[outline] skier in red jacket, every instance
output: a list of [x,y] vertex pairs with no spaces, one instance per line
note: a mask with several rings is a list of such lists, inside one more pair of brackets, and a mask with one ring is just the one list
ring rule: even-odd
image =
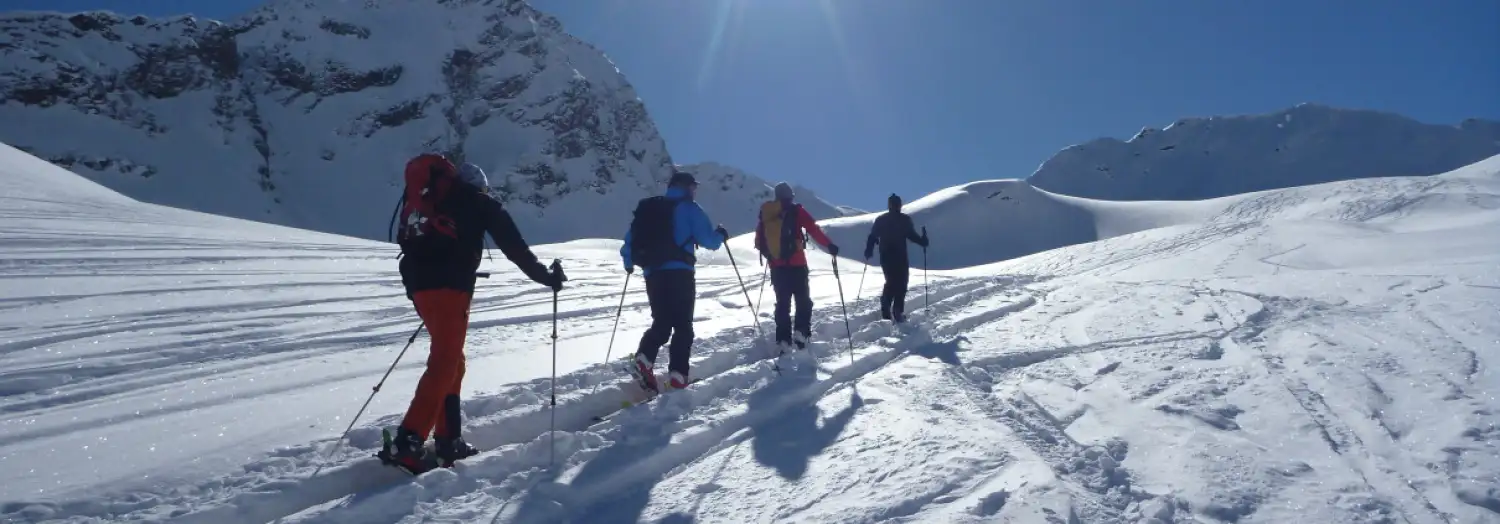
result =
[[[783,348],[793,344],[799,349],[804,349],[810,336],[812,303],[809,286],[809,270],[805,253],[806,239],[804,231],[830,254],[837,256],[839,251],[803,206],[794,202],[794,193],[789,184],[782,182],[775,186],[775,199],[762,205],[756,230],[755,243],[763,259],[769,262],[772,286],[775,294],[774,318],[776,326],[776,343]],[[791,304],[788,299],[796,299],[796,320],[789,319]]]

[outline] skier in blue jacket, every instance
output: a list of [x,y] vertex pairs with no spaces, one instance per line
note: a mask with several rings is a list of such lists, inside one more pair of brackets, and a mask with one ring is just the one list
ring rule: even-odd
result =
[[641,266],[653,322],[641,338],[632,372],[645,388],[659,390],[653,369],[660,347],[669,342],[669,387],[676,390],[686,387],[689,381],[689,357],[694,335],[692,326],[695,300],[695,245],[717,251],[728,238],[728,231],[721,225],[715,227],[694,197],[698,184],[691,174],[677,171],[671,178],[666,194],[642,200],[620,251],[627,273],[633,272],[635,266]]

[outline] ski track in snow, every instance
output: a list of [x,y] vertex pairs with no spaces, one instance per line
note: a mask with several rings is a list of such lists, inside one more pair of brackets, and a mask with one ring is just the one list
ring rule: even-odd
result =
[[[714,253],[700,267],[692,387],[622,412],[620,402],[637,394],[622,369],[647,321],[639,278],[631,283],[609,362],[599,363],[620,303],[620,274],[612,246],[593,242],[538,248],[542,258],[563,257],[573,281],[561,296],[556,409],[550,408],[551,295],[497,260],[475,294],[464,405],[465,436],[486,451],[454,467],[413,478],[373,459],[381,428],[396,425],[426,353],[422,337],[345,442],[333,441],[416,325],[387,252],[363,243],[224,222],[163,209],[101,204],[40,228],[5,230],[0,327],[0,463],[28,469],[4,488],[0,520],[55,522],[139,521],[229,524],[269,522],[725,522],[1366,523],[1477,524],[1500,520],[1500,375],[1496,375],[1499,246],[1474,239],[1495,238],[1499,163],[1488,171],[1422,179],[1378,179],[1246,195],[1203,223],[1156,228],[977,268],[913,276],[906,327],[877,320],[878,271],[856,291],[853,270],[835,280],[823,261],[813,267],[814,336],[808,352],[771,361],[769,310],[755,266],[731,270]],[[141,227],[111,235],[87,234],[114,219]],[[38,215],[69,205],[66,199],[36,199]],[[848,339],[836,286],[850,299]],[[52,456],[55,468],[27,459]]]
[[[353,430],[343,451],[332,464],[354,463],[326,468],[316,478],[300,480],[321,464],[327,444],[288,447],[243,467],[245,473],[216,479],[193,490],[175,486],[166,492],[132,492],[106,504],[92,499],[57,505],[47,511],[79,518],[118,515],[151,519],[169,517],[182,522],[266,522],[312,506],[405,478],[404,474],[382,466],[369,456],[379,444],[378,427],[395,425],[397,418],[387,417]],[[465,402],[466,438],[485,449],[544,439],[550,414],[545,405],[551,381],[539,379],[492,394],[468,398]],[[582,431],[594,416],[619,408],[621,361],[558,377],[558,428]],[[750,325],[695,343],[694,375],[709,378],[729,368],[764,359],[770,350],[764,343],[747,344],[743,341],[754,336]],[[711,280],[700,281],[700,300],[726,294],[742,296],[737,283]],[[476,300],[475,313],[502,309],[483,305],[487,302],[508,302],[515,308],[550,303],[550,297],[518,302],[515,296]],[[935,304],[971,291],[983,284],[959,282],[949,287],[934,285]],[[495,322],[473,321],[473,328],[550,321],[549,313],[535,318],[510,316]],[[617,305],[564,312],[560,319],[588,315],[612,316]],[[632,330],[617,340],[615,357],[627,356],[640,330]],[[398,320],[382,323],[380,327],[411,326],[410,311],[398,306],[389,313]],[[63,404],[87,399],[63,394],[47,397],[48,403]],[[30,432],[8,436],[6,442],[45,437],[47,433]],[[111,380],[112,388],[161,380],[158,376],[134,381]],[[38,511],[39,504],[11,503],[6,511]],[[372,344],[385,343],[406,333],[361,338]],[[583,299],[617,299],[618,291],[602,294],[583,293]],[[818,334],[826,334],[843,325],[824,322],[817,325]],[[837,304],[819,307],[818,318],[831,318]],[[879,317],[874,311],[850,319],[857,323],[867,323]],[[212,407],[212,402],[196,402],[174,408],[184,410]],[[336,348],[349,345],[349,341],[335,337],[325,347]],[[850,307],[871,307],[878,299],[866,299]],[[281,383],[284,389],[304,387],[311,383]],[[626,301],[626,308],[644,306],[644,300]],[[772,327],[763,317],[761,327],[768,335]],[[245,366],[266,364],[232,359]],[[75,426],[65,426],[52,429],[60,434]],[[346,375],[350,378],[369,375],[357,372]],[[162,412],[145,412],[136,416],[158,415]],[[170,515],[154,514],[166,507]],[[25,404],[12,410],[36,408]],[[368,326],[340,331],[369,330]],[[173,381],[192,377],[170,376]],[[308,350],[308,340],[299,345]],[[745,286],[757,286],[752,279]]]

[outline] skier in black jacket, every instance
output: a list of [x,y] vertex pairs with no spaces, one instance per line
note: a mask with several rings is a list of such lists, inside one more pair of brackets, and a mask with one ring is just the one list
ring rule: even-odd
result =
[[865,257],[866,261],[873,257],[875,245],[880,245],[881,266],[885,279],[881,300],[881,318],[899,323],[904,322],[904,302],[909,280],[910,264],[906,242],[912,242],[926,248],[929,242],[925,232],[919,236],[910,217],[901,212],[902,201],[898,195],[892,193],[888,199],[888,212],[877,217],[868,236]]

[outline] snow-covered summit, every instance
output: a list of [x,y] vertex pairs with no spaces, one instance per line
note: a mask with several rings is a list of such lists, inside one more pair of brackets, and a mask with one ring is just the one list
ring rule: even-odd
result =
[[1273,189],[1371,177],[1431,175],[1446,172],[1500,153],[1500,122],[1469,119],[1457,126],[1429,124],[1391,113],[1337,108],[1315,104],[1303,104],[1270,114],[1181,119],[1162,129],[1144,128],[1128,141],[1104,138],[1066,148],[1042,164],[1028,179],[1034,186],[1054,193],[1105,200],[1195,200]]
[[636,199],[660,191],[674,167],[663,141],[629,82],[602,52],[564,32],[557,20],[518,0],[379,1],[281,0],[224,23],[184,16],[161,20],[98,11],[73,14],[23,12],[0,15],[0,139],[142,201],[365,238],[384,239],[389,213],[399,193],[401,166],[414,154],[436,150],[482,166],[532,243],[619,235],[616,218],[627,217]]

